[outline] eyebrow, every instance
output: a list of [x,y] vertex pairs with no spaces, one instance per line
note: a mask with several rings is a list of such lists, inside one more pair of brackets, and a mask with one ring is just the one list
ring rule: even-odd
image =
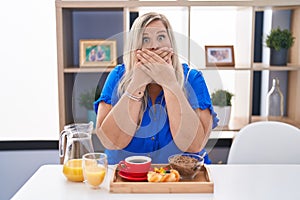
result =
[[[166,33],[167,33],[167,31],[163,30],[159,31],[155,34]],[[144,32],[143,35],[150,35],[146,32]]]
[[162,33],[168,33],[164,30],[160,31],[158,31],[157,34]]

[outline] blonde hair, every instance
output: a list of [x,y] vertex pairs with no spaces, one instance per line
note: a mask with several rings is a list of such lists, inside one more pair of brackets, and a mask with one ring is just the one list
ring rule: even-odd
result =
[[[153,12],[149,12],[139,17],[135,20],[129,33],[125,47],[123,56],[123,60],[125,65],[125,72],[123,77],[119,84],[118,91],[118,95],[121,96],[126,90],[132,78],[135,59],[135,51],[142,48],[142,41],[144,29],[153,21],[160,20],[166,28],[168,36],[170,40],[171,46],[173,48],[174,54],[172,57],[172,64],[175,70],[176,77],[178,82],[183,90],[184,80],[183,69],[178,57],[175,39],[173,31],[171,26],[168,20],[164,15]],[[145,107],[148,95],[146,91],[143,102],[143,107]]]

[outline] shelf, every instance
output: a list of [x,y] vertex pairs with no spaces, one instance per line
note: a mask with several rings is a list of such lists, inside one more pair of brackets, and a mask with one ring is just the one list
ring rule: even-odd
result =
[[[167,6],[251,6],[256,5],[251,1],[231,1],[233,0],[227,1],[222,0],[220,1],[184,1],[180,0],[168,1],[140,1],[136,0],[120,1],[75,1],[77,0],[71,1],[62,1],[56,0],[56,6],[58,7],[71,8],[95,8],[99,7],[112,8],[120,8],[124,7],[126,8],[147,7],[153,7],[154,4],[156,7]],[[263,6],[266,4],[260,4]]]
[[92,67],[88,68],[82,68],[74,67],[72,68],[66,68],[64,69],[64,73],[95,73],[93,72],[98,73],[108,72],[112,71],[113,67],[109,68],[96,68]]
[[233,70],[237,71],[242,70],[251,70],[251,68],[249,67],[207,67],[205,68],[200,68],[200,70]]
[[105,1],[101,0],[97,1],[84,1],[72,0],[74,1],[66,0],[68,1],[60,0],[56,0],[56,7],[82,8],[86,8],[109,7],[113,7],[117,8],[124,7],[130,7],[134,8],[138,7],[157,6],[255,6],[259,8],[263,7],[278,6],[291,6],[300,5],[300,2],[293,0],[279,0],[275,1],[259,0],[248,0],[244,1],[238,0],[233,0],[225,1],[227,0],[209,1],[201,1],[203,0],[195,1],[180,0],[168,1],[145,1],[131,0],[125,1],[127,0],[119,1]]
[[252,116],[251,118],[251,122],[249,122],[246,118],[242,118],[236,117],[233,119],[231,119],[229,125],[224,127],[217,127],[212,131],[219,132],[217,131],[222,131],[234,133],[234,132],[238,131],[245,126],[250,123],[261,121],[277,121],[287,123],[299,128],[300,128],[300,123],[287,117],[270,117],[256,116]]
[[253,66],[253,70],[256,71],[268,70],[271,71],[300,71],[300,65],[294,64],[289,64],[286,66],[272,66],[261,63],[254,63]]
[[277,121],[287,123],[296,127],[300,128],[300,123],[297,122],[287,117],[270,117],[256,116],[252,116],[251,121],[251,122],[266,121]]
[[[256,71],[261,71],[265,70],[274,71],[300,71],[300,65],[290,64],[289,64],[286,66],[272,66],[266,65],[259,63],[255,63],[253,66],[253,70]],[[90,67],[84,68],[74,67],[76,66],[73,67],[64,69],[64,73],[83,73],[102,72],[110,72],[114,67],[114,66],[107,68],[100,68]],[[207,67],[205,68],[199,68],[199,70],[225,70],[244,71],[251,70],[251,68],[244,68],[238,67],[240,68],[232,67]]]
[[249,120],[248,119],[244,117],[245,118],[241,117],[236,117],[232,119],[231,118],[228,126],[219,127],[221,126],[219,126],[212,130],[214,131],[238,131],[242,128],[248,124],[249,124]]
[[262,121],[277,121],[286,123],[294,126],[298,128],[300,128],[300,123],[287,117],[270,117],[256,116],[252,116],[251,118],[251,122],[250,122],[245,118],[241,118],[237,117],[233,119],[231,119],[229,125],[224,127],[217,127],[214,129],[212,130],[216,133],[213,134],[218,134],[219,131],[230,133],[231,135],[238,131],[245,126],[250,123]]
[[286,66],[272,66],[261,63],[253,63],[253,68],[243,66],[235,67],[216,67],[218,66],[213,67],[209,67],[209,66],[204,68],[200,68],[200,70],[233,70],[237,71],[242,70],[240,71],[245,70],[262,71],[264,70],[273,71],[300,71],[300,65],[294,64],[290,64],[290,63]]

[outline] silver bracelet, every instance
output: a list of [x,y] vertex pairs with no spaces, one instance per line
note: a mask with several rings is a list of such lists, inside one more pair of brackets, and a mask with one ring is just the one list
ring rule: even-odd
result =
[[131,99],[135,101],[139,101],[138,102],[142,101],[143,97],[138,97],[133,95],[126,91],[125,92],[124,94]]

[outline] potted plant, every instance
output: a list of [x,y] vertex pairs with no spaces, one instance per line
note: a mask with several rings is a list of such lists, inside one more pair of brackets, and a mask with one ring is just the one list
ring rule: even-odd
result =
[[219,120],[219,124],[217,124],[221,127],[226,126],[228,126],[230,118],[231,112],[231,100],[233,96],[233,94],[226,90],[218,89],[220,90],[216,90],[211,96],[212,100],[212,103],[214,107],[214,109],[218,116]]
[[282,30],[278,27],[277,29],[272,29],[270,34],[268,36],[267,34],[266,45],[271,49],[270,60],[270,65],[281,66],[282,66],[286,65],[287,61],[287,57],[288,49],[291,48],[294,43],[295,38],[290,31],[286,29]]
[[91,121],[93,121],[95,127],[96,121],[96,114],[94,110],[93,105],[94,101],[99,98],[100,94],[99,88],[98,87],[84,92],[80,94],[79,99],[79,105],[87,109],[87,118],[88,122]]

